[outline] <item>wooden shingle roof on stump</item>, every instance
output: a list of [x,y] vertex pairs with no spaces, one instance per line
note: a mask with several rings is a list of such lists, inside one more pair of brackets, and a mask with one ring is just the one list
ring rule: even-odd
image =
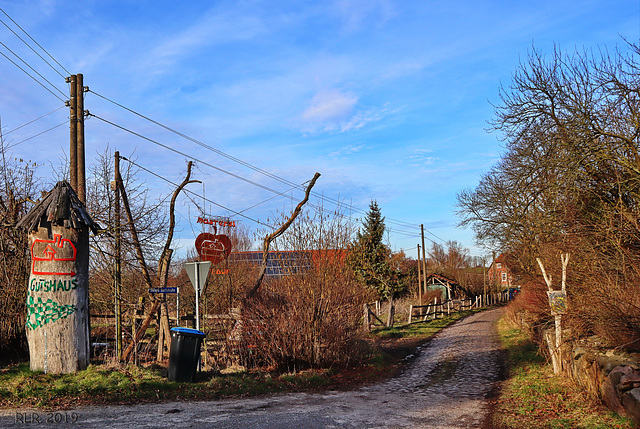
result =
[[99,227],[92,219],[87,211],[85,206],[79,199],[75,192],[67,181],[61,181],[56,184],[52,190],[35,205],[33,209],[18,222],[17,227],[27,229],[28,232],[36,231],[39,227],[42,219],[53,224],[79,230],[87,228],[97,235]]

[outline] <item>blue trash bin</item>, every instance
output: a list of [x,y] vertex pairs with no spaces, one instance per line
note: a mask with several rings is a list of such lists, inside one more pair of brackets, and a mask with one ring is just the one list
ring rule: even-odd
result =
[[205,333],[195,329],[178,327],[171,329],[171,342],[169,360],[168,381],[191,382],[195,381],[195,376],[199,360],[202,341],[205,337]]

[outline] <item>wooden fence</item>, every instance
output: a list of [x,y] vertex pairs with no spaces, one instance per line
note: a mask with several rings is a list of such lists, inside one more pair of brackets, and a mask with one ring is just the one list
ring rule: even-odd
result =
[[[411,305],[409,309],[407,323],[409,324],[447,316],[455,312],[485,307],[501,303],[508,302],[512,297],[508,290],[504,292],[481,295],[467,299],[448,300],[443,302],[438,302],[436,298],[433,303],[425,305]],[[381,313],[381,306],[379,301],[374,303],[368,303],[364,305],[364,316],[363,324],[366,330],[387,326],[387,324],[377,316]]]

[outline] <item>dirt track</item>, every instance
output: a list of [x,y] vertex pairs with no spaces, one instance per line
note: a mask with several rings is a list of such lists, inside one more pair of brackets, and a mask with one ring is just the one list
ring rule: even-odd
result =
[[[497,309],[476,314],[460,321],[439,333],[434,339],[418,350],[409,367],[399,376],[382,383],[347,392],[305,393],[287,394],[256,398],[197,402],[175,402],[129,406],[89,407],[55,413],[34,412],[27,410],[0,413],[0,427],[136,428],[338,428],[483,428],[489,408],[488,399],[495,387],[501,370],[500,353],[495,331],[495,324],[501,313]],[[47,424],[46,419],[60,422]]]

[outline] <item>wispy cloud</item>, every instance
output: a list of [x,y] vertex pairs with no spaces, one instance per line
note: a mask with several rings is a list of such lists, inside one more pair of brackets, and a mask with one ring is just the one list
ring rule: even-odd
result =
[[371,22],[378,23],[378,25],[382,25],[387,21],[396,13],[393,4],[387,0],[339,0],[334,3],[333,12],[343,20],[343,30],[347,33],[352,33],[358,31],[366,25],[371,25]]
[[171,34],[156,48],[150,52],[148,61],[160,65],[169,65],[192,54],[196,50],[203,47],[251,39],[264,31],[265,27],[258,18],[242,11],[211,9],[195,24],[177,34]]
[[312,99],[310,105],[302,114],[303,119],[309,121],[330,122],[344,119],[350,114],[358,100],[358,97],[349,93],[345,93],[335,90],[328,90],[317,93]]
[[308,106],[302,114],[303,127],[303,131],[310,132],[325,132],[334,131],[340,129],[342,124],[349,122],[355,106],[358,101],[358,97],[351,93],[347,92],[343,92],[333,89],[328,90],[323,90],[315,94],[311,100]]
[[306,133],[342,133],[360,129],[370,123],[379,121],[393,112],[386,105],[381,108],[358,108],[359,97],[350,92],[345,92],[332,89],[321,91],[315,94],[301,116],[301,130]]
[[336,151],[329,153],[329,156],[333,158],[344,157],[356,154],[360,152],[365,148],[365,144],[359,143],[361,144],[355,144],[346,146]]
[[418,149],[413,152],[413,154],[409,156],[410,162],[411,167],[421,167],[429,165],[433,165],[439,158],[431,155],[434,151],[430,149]]

